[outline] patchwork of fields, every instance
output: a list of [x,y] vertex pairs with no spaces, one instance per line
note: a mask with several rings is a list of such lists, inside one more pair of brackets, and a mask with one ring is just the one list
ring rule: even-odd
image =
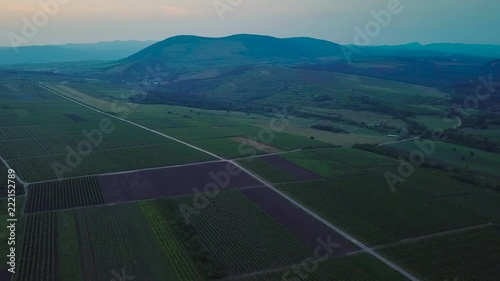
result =
[[[430,169],[419,169],[393,193],[384,178],[384,172],[398,170],[399,162],[390,158],[351,148],[337,147],[309,138],[278,132],[264,142],[262,125],[248,123],[248,117],[219,112],[176,107],[147,106],[134,108],[125,119],[150,129],[142,128],[82,106],[26,81],[4,81],[8,90],[0,93],[0,156],[27,182],[26,195],[18,192],[18,272],[12,281],[83,281],[112,280],[126,274],[141,280],[242,280],[351,280],[355,281],[452,280],[495,280],[499,273],[493,262],[498,260],[500,237],[497,224],[500,219],[500,196],[454,179]],[[102,97],[119,94],[111,89],[100,89],[88,104],[102,110],[110,103]],[[86,96],[54,82],[50,87],[85,103]],[[86,132],[103,128],[114,127],[111,133],[103,133],[98,145],[93,145]],[[423,99],[443,99],[442,92],[425,92]],[[0,250],[5,251],[7,233],[4,228],[0,233]],[[382,98],[390,98],[393,93],[382,95],[382,89],[365,89]],[[0,259],[0,279],[6,268],[6,257]],[[90,152],[82,151],[85,140],[93,146]],[[87,86],[78,84],[77,91],[87,91]],[[4,207],[7,200],[0,200],[0,206]],[[433,262],[434,257],[440,257],[439,263]],[[150,130],[170,136],[164,137]]]
[[121,121],[90,110],[47,91],[33,84],[20,81],[8,81],[13,91],[0,93],[0,105],[3,117],[0,122],[0,156],[14,169],[25,182],[34,182],[139,169],[158,167],[213,160],[211,156]]

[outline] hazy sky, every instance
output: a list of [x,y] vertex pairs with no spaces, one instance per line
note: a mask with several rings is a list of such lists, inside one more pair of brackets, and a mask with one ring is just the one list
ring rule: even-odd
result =
[[[353,43],[356,35],[355,27],[364,30],[367,24],[374,20],[373,11],[387,10],[388,4],[393,1],[400,2],[399,13],[391,15],[391,19],[386,26],[374,31],[369,39],[371,45],[408,43],[417,41],[422,43],[441,42],[485,43],[500,44],[498,29],[500,25],[500,1],[496,0],[310,0],[119,0],[0,0],[0,45],[7,46],[13,38],[28,45],[121,40],[161,40],[171,36],[182,34],[191,34],[207,36],[222,36],[239,33],[263,34],[281,37],[305,36],[319,38],[341,43]],[[59,11],[46,15],[43,3],[59,3]],[[28,32],[23,33],[23,26],[28,26],[33,23],[38,24],[37,31],[33,32],[25,27]],[[217,12],[214,3],[226,12]]]

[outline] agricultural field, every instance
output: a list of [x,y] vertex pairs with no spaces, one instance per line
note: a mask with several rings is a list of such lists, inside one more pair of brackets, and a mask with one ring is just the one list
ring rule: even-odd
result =
[[317,149],[313,151],[304,151],[282,155],[283,158],[294,163],[323,177],[335,177],[349,175],[353,175],[363,173],[360,169],[345,164],[328,158],[321,154]]
[[264,160],[260,158],[250,158],[246,159],[238,160],[237,162],[244,167],[257,174],[261,177],[267,181],[271,183],[279,183],[296,181],[297,177],[294,175],[283,169],[281,169]]
[[[256,187],[258,188],[244,189],[240,191],[244,196],[250,200],[292,233],[311,248],[316,250],[319,245],[323,245],[323,250],[327,251],[329,256],[340,256],[358,251],[360,249],[338,233],[300,209],[284,198],[275,191],[268,187]],[[335,244],[327,249],[321,241],[329,241]]]
[[386,157],[350,148],[331,148],[327,149],[314,149],[280,154],[268,157],[267,156],[259,158],[276,167],[286,171],[291,174],[297,176],[308,172],[313,174],[298,179],[311,180],[318,179],[318,176],[325,178],[359,175],[376,168],[385,167],[389,168],[397,166],[397,162]]
[[60,181],[55,181],[30,185],[28,188],[28,193],[25,211],[25,213],[37,213],[41,212],[77,208],[87,206],[100,205],[105,204],[106,200],[102,188],[100,180],[98,177],[86,177],[84,178],[72,179]]
[[490,226],[480,229],[467,231],[462,233],[457,233],[433,238],[422,241],[404,243],[401,245],[385,248],[379,251],[384,255],[396,261],[396,262],[424,280],[434,281],[451,280],[473,280],[496,281],[500,275],[500,267],[498,267],[498,261],[500,258],[500,228],[497,226]]
[[[277,267],[299,262],[313,254],[311,249],[271,217],[255,205],[239,191],[224,191],[212,199],[207,207],[201,210],[199,214],[191,215],[189,219],[194,228],[199,234],[201,241],[207,248],[217,265],[228,275],[240,274],[268,268]],[[192,205],[192,197],[175,199],[176,204]]]
[[34,182],[144,168],[149,168],[212,160],[211,156],[145,130],[90,110],[47,91],[30,82],[18,81],[8,81],[8,91],[0,93],[0,106],[6,109],[0,125],[0,154],[17,173],[21,179],[27,182]]
[[486,219],[474,213],[440,201],[418,190],[418,185],[431,185],[438,189],[440,185],[424,178],[416,184],[410,179],[401,186],[393,193],[383,176],[386,170],[382,169],[377,173],[375,172],[361,176],[344,177],[340,179],[329,179],[303,183],[290,183],[278,185],[280,189],[318,213],[330,221],[338,225],[359,239],[369,244],[378,244],[455,229],[487,223]]
[[[222,83],[214,95],[236,101],[233,91],[247,92],[261,104],[295,102],[297,112],[342,116],[346,121],[333,124],[347,130],[349,134],[339,134],[311,129],[321,120],[282,115],[270,107],[261,113],[212,110],[171,105],[131,104],[126,101],[131,94],[129,86],[94,81],[48,82],[43,85],[67,97],[183,141],[229,160],[221,160],[171,139],[72,102],[31,82],[18,80],[3,81],[0,88],[0,156],[28,183],[26,196],[18,197],[18,205],[24,206],[19,228],[19,271],[13,281],[80,281],[113,280],[118,273],[125,272],[142,280],[176,280],[187,281],[224,280],[303,280],[296,270],[304,260],[313,257],[320,238],[331,239],[337,246],[313,272],[306,272],[309,280],[400,281],[407,280],[368,253],[357,253],[361,248],[254,177],[258,176],[318,215],[364,243],[372,246],[423,280],[452,280],[456,276],[465,280],[490,280],[498,272],[484,268],[497,258],[498,229],[496,225],[468,232],[462,229],[500,222],[499,194],[451,178],[445,170],[419,168],[393,190],[384,177],[386,171],[398,173],[399,162],[387,157],[348,147],[355,143],[380,143],[388,140],[387,134],[369,126],[358,126],[348,121],[372,124],[384,120],[397,129],[409,125],[391,115],[363,110],[363,98],[369,97],[396,107],[410,108],[416,112],[437,111],[448,98],[447,94],[431,88],[352,75],[292,69],[262,67],[250,70],[231,83]],[[433,158],[447,159],[450,165],[465,161],[465,168],[491,174],[500,163],[495,155],[474,149],[439,143]],[[98,145],[93,145],[88,133],[100,128],[104,119],[113,130],[99,137]],[[289,121],[283,130],[268,133],[271,122],[279,117]],[[417,115],[416,120],[433,126],[441,125],[430,115]],[[434,268],[427,261],[432,255],[443,256],[441,269]],[[238,175],[226,176],[228,164],[236,162],[248,171],[231,166]],[[433,234],[457,230],[450,238],[453,243]],[[271,92],[264,87],[281,87],[283,83],[289,83],[283,90]],[[278,75],[288,82],[277,82],[268,75]],[[404,144],[395,144],[399,150],[412,151]],[[82,154],[83,141],[93,146]],[[113,111],[115,101],[126,110]],[[326,96],[333,98],[324,103],[315,101]],[[4,261],[0,267],[0,280],[6,267]],[[4,229],[0,234],[0,243],[7,236]],[[447,256],[447,252],[456,256],[460,263]],[[460,272],[454,276],[447,276],[456,270]],[[472,265],[459,268],[459,263]],[[0,175],[6,170],[0,165]]]
[[[249,277],[243,277],[235,280],[242,281],[281,281],[288,277],[288,280],[299,280],[305,276],[307,280],[329,281],[334,280],[371,281],[380,280],[403,281],[408,280],[396,272],[392,271],[379,261],[366,254],[358,254],[356,255],[339,258],[332,258],[318,262],[316,266],[312,267],[312,265],[304,264],[300,267],[296,266],[291,268],[270,273],[264,273]],[[308,271],[309,267],[316,270]]]
[[165,218],[159,217],[155,213],[136,204],[78,210],[75,214],[76,226],[79,234],[80,254],[82,265],[83,280],[105,280],[113,278],[112,271],[122,272],[123,267],[129,275],[140,276],[146,280],[200,280],[194,266],[177,240],[172,238],[172,230],[165,222]]
[[41,214],[39,215],[25,217],[24,227],[25,229],[23,242],[19,254],[20,259],[18,262],[18,273],[13,276],[13,281],[23,281],[27,280],[40,281],[51,281],[56,280],[57,272],[56,266],[57,250],[57,227],[55,214]]
[[[435,142],[436,147],[434,153],[429,158],[434,161],[453,167],[469,170],[476,173],[485,174],[492,176],[498,176],[498,168],[500,165],[500,158],[497,153],[485,151],[473,148],[447,143],[439,142]],[[390,147],[400,150],[406,154],[419,149],[414,142],[403,142],[401,143],[391,144]]]
[[481,193],[465,194],[453,196],[449,196],[440,198],[443,202],[457,206],[463,209],[477,214],[492,222],[496,223],[500,223],[500,194],[497,192],[491,192],[487,191]]
[[183,195],[187,195],[210,191],[228,189],[253,187],[263,185],[248,174],[232,164],[228,162],[219,161],[210,163],[201,164],[178,167],[173,167],[128,173],[101,176],[101,180],[107,203],[111,203],[126,202],[149,199],[155,199],[165,197],[173,197]]

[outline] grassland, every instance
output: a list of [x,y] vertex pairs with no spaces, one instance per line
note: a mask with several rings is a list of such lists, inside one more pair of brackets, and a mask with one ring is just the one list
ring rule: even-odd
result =
[[387,248],[380,251],[381,253],[394,260],[398,263],[425,280],[435,281],[450,280],[477,280],[492,281],[497,280],[500,273],[500,267],[498,267],[498,261],[500,258],[500,228],[497,226],[491,226],[483,229],[433,238],[415,243],[404,243],[403,245]]

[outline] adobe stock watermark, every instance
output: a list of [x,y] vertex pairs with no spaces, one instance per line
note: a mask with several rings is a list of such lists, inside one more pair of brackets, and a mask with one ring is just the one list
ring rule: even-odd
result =
[[[449,139],[444,129],[434,129],[431,134],[431,139],[424,139],[416,138],[414,142],[417,148],[409,153],[409,162],[400,154],[399,159],[400,163],[396,173],[388,171],[384,172],[384,177],[392,192],[396,192],[396,185],[404,183],[405,181],[415,173],[416,168],[422,165],[435,153],[436,147],[436,142],[444,142]],[[470,110],[479,109],[481,102],[485,102],[492,98],[492,94],[496,93],[496,88],[500,87],[500,83],[494,82],[491,74],[486,78],[480,75],[477,79],[478,83],[474,93],[465,98],[462,105],[458,104],[454,104],[453,109],[447,110],[443,116],[443,120],[448,123],[454,121],[449,117],[457,117],[460,125],[462,124],[462,120],[471,116],[466,110]]]
[[22,25],[21,29],[19,33],[10,32],[6,35],[15,53],[19,53],[18,47],[23,46],[29,44],[29,41],[38,35],[40,29],[43,28],[49,24],[51,18],[54,18],[60,11],[62,6],[69,4],[72,0],[39,0],[38,5],[40,9],[31,16],[30,18],[26,17],[21,17]]
[[282,274],[282,281],[299,281],[308,279],[312,273],[318,270],[319,263],[325,261],[334,255],[336,250],[341,247],[341,244],[333,242],[332,241],[330,234],[325,241],[323,238],[317,238],[318,246],[315,248],[313,256],[305,259],[301,264],[293,266]]
[[136,279],[136,276],[133,276],[126,273],[126,269],[127,268],[123,267],[120,272],[114,269],[111,272],[111,274],[115,277],[111,279],[109,280],[111,281],[131,281]]
[[221,21],[225,20],[225,14],[229,12],[232,12],[239,6],[243,3],[243,0],[214,0],[212,3],[215,10]]
[[[394,17],[400,14],[404,11],[404,7],[400,0],[389,0],[386,7],[378,11],[372,10],[370,13],[372,19],[365,23],[364,27],[354,26],[354,32],[355,34],[353,39],[354,45],[345,43],[341,43],[341,48],[345,58],[350,65],[352,62],[352,57],[354,54],[358,54],[362,52],[361,48],[368,46],[372,43],[372,40],[380,35],[392,22]],[[413,0],[405,0],[410,2]]]
[[[211,181],[204,186],[202,191],[197,188],[193,189],[194,195],[190,204],[183,203],[178,205],[178,208],[183,216],[186,224],[190,224],[192,216],[201,214],[201,211],[208,207],[211,200],[215,199],[220,193],[223,190],[230,187],[231,179],[243,172],[233,161],[228,161],[224,170],[216,172],[212,171],[209,174]],[[270,144],[274,139],[275,132],[282,132],[288,126],[290,122],[288,119],[285,110],[285,112],[280,112],[277,117],[271,119],[268,128],[262,128],[256,137],[250,139],[263,144]],[[257,154],[257,148],[256,148],[248,142],[242,142],[238,148],[240,155],[248,155],[248,161],[252,161]]]

